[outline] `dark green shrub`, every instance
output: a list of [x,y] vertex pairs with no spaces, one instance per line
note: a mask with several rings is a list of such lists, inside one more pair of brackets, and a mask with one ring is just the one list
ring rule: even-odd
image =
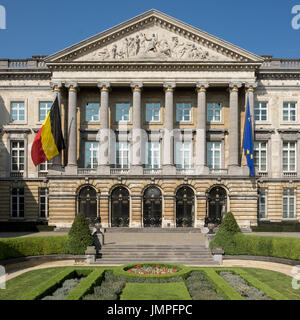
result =
[[216,292],[216,288],[214,286],[208,279],[204,272],[200,271],[193,271],[185,281],[186,286],[193,300],[223,300],[227,298],[223,295]]
[[227,251],[234,252],[236,248],[236,242],[234,236],[234,235],[239,234],[241,234],[241,231],[235,219],[233,214],[229,211],[224,218],[216,235],[213,240],[210,244],[210,248],[213,248],[218,246],[222,247],[225,252],[226,255],[225,247]]
[[118,300],[120,295],[122,292],[126,284],[126,280],[121,277],[117,276],[114,275],[112,271],[106,271],[104,275],[104,279],[99,287],[94,287],[94,293],[92,294],[87,295],[83,297],[83,300]]
[[65,254],[68,238],[68,236],[48,236],[46,237],[26,237],[18,238],[0,239],[0,260],[29,256],[47,255],[54,254]]
[[86,219],[82,213],[79,213],[75,218],[71,228],[68,234],[69,238],[67,246],[67,252],[71,254],[80,255],[84,255],[85,251],[88,246],[92,246],[94,242],[93,237],[91,234],[88,223]]
[[219,230],[228,232],[233,233],[240,233],[241,231],[235,219],[234,215],[230,212],[228,212],[225,216],[223,220],[219,229]]

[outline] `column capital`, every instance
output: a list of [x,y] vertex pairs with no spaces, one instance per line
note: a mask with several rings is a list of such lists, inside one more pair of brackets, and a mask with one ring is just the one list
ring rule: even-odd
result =
[[65,84],[65,88],[66,87],[71,91],[76,91],[78,89],[78,85],[77,82],[68,82]]
[[255,88],[257,88],[258,84],[255,82],[251,83],[245,83],[245,87],[247,91],[254,91]]
[[101,91],[108,91],[111,87],[109,82],[98,82],[97,86],[98,86]]
[[198,82],[196,85],[196,90],[199,92],[204,92],[208,89],[206,88],[209,88],[209,83],[205,82]]
[[238,89],[242,87],[242,83],[238,82],[231,82],[233,83],[229,83],[229,87],[231,90],[232,91],[238,91]]
[[141,82],[132,82],[130,85],[133,91],[141,91],[143,87],[143,83]]
[[60,92],[59,91],[61,90],[62,86],[62,82],[50,82],[50,85],[53,90],[54,91]]
[[163,84],[163,88],[164,87],[166,91],[174,91],[174,90],[176,87],[176,83],[174,82],[166,82]]

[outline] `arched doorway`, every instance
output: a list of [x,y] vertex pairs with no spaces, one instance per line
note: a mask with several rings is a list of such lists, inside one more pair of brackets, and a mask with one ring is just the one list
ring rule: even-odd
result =
[[177,191],[176,196],[176,227],[193,227],[194,223],[194,215],[195,211],[194,206],[194,193],[193,191],[190,187],[184,186]]
[[92,220],[97,218],[97,193],[95,189],[91,186],[85,186],[79,191],[78,198],[78,213],[82,213],[86,216],[85,217]]
[[162,196],[161,192],[157,187],[151,186],[145,190],[143,198],[143,221],[144,227],[161,227],[162,221]]
[[209,223],[220,224],[221,224],[223,217],[226,213],[227,209],[227,193],[225,189],[223,187],[219,186],[214,186],[207,194],[207,215],[205,220],[205,224]]
[[111,194],[111,226],[114,227],[128,227],[129,225],[129,210],[130,206],[129,193],[127,189],[121,186],[114,189]]

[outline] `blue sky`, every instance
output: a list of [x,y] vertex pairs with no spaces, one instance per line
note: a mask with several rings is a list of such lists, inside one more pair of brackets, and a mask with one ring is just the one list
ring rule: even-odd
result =
[[250,1],[234,0],[186,0],[182,1],[132,0],[86,0],[82,1],[68,0],[0,0],[0,4],[6,8],[6,30],[0,30],[0,58],[27,58],[33,55],[43,54],[48,55],[56,52],[138,15],[153,8],[165,13],[193,26],[225,40],[256,54],[269,54],[275,57],[300,58],[300,30],[294,30],[291,23],[293,16],[291,10],[294,5],[300,5],[300,0],[254,0]]

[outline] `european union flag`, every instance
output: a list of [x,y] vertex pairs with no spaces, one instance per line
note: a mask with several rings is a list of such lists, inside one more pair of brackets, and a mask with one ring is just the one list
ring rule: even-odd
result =
[[251,121],[250,106],[249,99],[248,97],[247,104],[247,109],[246,113],[244,130],[243,149],[244,149],[247,160],[247,164],[249,168],[250,172],[250,176],[254,176],[254,154],[253,145],[252,128]]

